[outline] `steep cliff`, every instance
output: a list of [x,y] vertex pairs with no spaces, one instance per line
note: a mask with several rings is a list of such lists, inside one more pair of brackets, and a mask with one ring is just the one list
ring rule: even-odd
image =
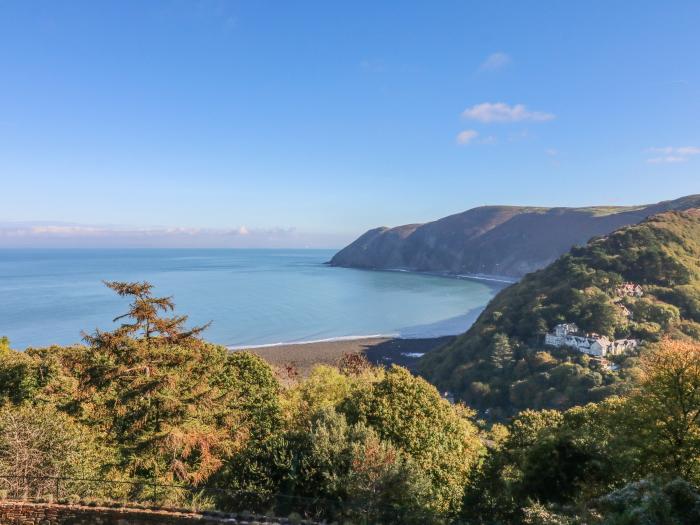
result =
[[488,206],[480,207],[424,224],[413,224],[391,228],[383,227],[370,230],[335,255],[330,262],[335,266],[375,269],[403,269],[461,274],[485,274],[506,276],[518,278],[530,272],[544,267],[576,245],[583,245],[592,237],[605,235],[623,226],[637,223],[656,213],[674,210],[683,210],[700,206],[700,195],[692,195],[675,200],[649,205],[630,207],[549,208],[505,206]]

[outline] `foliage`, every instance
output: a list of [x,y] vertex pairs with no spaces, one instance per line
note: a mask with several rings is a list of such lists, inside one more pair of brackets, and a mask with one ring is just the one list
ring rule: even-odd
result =
[[638,482],[631,483],[620,489],[613,492],[599,500],[596,505],[602,512],[604,516],[602,523],[606,525],[642,525],[652,523],[658,525],[688,525],[700,523],[700,495],[695,487],[680,478],[662,484],[654,480],[646,479]]
[[220,467],[222,459],[237,447],[242,437],[237,412],[228,410],[227,401],[236,392],[222,388],[228,354],[226,350],[203,342],[197,338],[203,327],[186,330],[182,328],[187,316],[159,317],[158,312],[174,309],[171,299],[152,297],[150,283],[105,283],[120,295],[134,298],[128,312],[114,320],[128,320],[112,332],[97,331],[84,337],[90,345],[78,366],[76,375],[80,383],[81,416],[91,423],[101,427],[122,451],[122,466],[130,475],[153,477],[169,482],[198,483],[206,479]]
[[[700,424],[697,417],[700,410],[700,344],[666,339],[655,351],[644,356],[641,364],[643,372],[635,389],[623,397],[611,397],[600,403],[571,408],[567,412],[523,410],[508,426],[506,434],[499,425],[491,438],[488,454],[465,493],[463,515],[468,523],[546,523],[545,517],[555,523],[586,516],[584,522],[597,523],[595,514],[606,521],[608,512],[618,518],[604,523],[656,523],[653,519],[634,521],[630,516],[641,512],[631,504],[616,507],[611,503],[632,492],[639,493],[639,501],[656,498],[665,505],[677,505],[661,498],[659,490],[649,491],[650,482],[634,485],[640,479],[654,479],[665,483],[677,478],[698,487],[698,468]],[[652,512],[651,506],[641,514]],[[620,493],[613,492],[626,486]]]
[[641,362],[643,373],[638,386],[630,399],[630,427],[637,430],[630,435],[633,444],[639,448],[639,453],[651,469],[691,480],[696,483],[700,483],[700,345],[696,343],[669,340],[664,342],[660,349],[645,356]]
[[304,509],[308,516],[333,519],[340,517],[369,519],[373,523],[429,523],[457,513],[461,505],[463,489],[483,450],[471,412],[442,400],[434,387],[398,367],[386,371],[365,365],[339,368],[317,366],[307,378],[282,393],[284,427],[280,437],[270,439],[257,452],[255,464],[261,466],[257,480],[234,459],[232,463],[236,468],[226,467],[228,482],[237,487],[260,487],[268,494],[279,493],[292,494],[296,510]]
[[[279,423],[279,387],[269,366],[258,357],[245,353],[231,353],[227,349],[204,342],[197,337],[203,328],[184,329],[185,316],[159,317],[159,311],[173,310],[171,299],[152,297],[149,283],[107,283],[120,294],[134,298],[126,316],[120,316],[121,326],[112,332],[97,331],[85,339],[90,346],[56,347],[3,354],[0,359],[0,404],[11,405],[29,404],[54,406],[104,437],[105,441],[118,452],[112,460],[125,477],[166,483],[202,484],[219,471],[227,459],[262,435],[269,435]],[[177,502],[178,494],[169,495]]]
[[39,386],[39,378],[37,372],[38,363],[30,355],[17,352],[13,352],[8,348],[0,353],[0,407],[12,403],[17,404],[34,396]]
[[[469,331],[450,345],[423,358],[420,372],[442,390],[448,390],[492,420],[507,418],[526,408],[550,408],[563,409],[622,393],[638,373],[636,352],[617,359],[618,371],[603,369],[598,363],[570,350],[543,347],[543,335],[558,323],[574,322],[584,331],[606,335],[612,338],[635,337],[653,344],[665,336],[680,338],[700,336],[700,215],[693,210],[686,212],[669,212],[652,217],[640,224],[623,228],[605,237],[594,239],[584,247],[573,249],[548,267],[528,275],[496,296]],[[643,286],[644,297],[617,297],[616,288],[624,282],[635,282]],[[632,318],[627,318],[620,304],[632,312]]]
[[349,399],[343,408],[350,420],[366,424],[373,428],[381,438],[389,441],[404,453],[408,454],[431,479],[431,505],[435,510],[449,514],[456,512],[461,504],[463,488],[470,472],[479,459],[481,448],[476,427],[471,421],[474,413],[459,405],[453,406],[441,398],[435,388],[422,379],[412,375],[405,369],[393,366],[382,378],[367,389]]
[[372,523],[431,523],[435,518],[435,513],[430,511],[430,482],[425,472],[417,467],[410,456],[401,453],[391,442],[380,439],[376,432],[362,423],[349,424],[344,416],[331,408],[323,408],[313,418],[308,432],[293,431],[289,435],[292,453],[290,470],[294,475],[286,475],[282,484],[285,493],[294,494],[298,498],[292,500],[298,509],[303,507],[307,513],[318,518],[347,518],[353,520],[367,520]]
[[[33,407],[26,405],[16,409],[6,408],[0,412],[0,480],[9,493],[17,497],[30,494],[35,496],[52,493],[56,482],[50,478],[61,477],[92,479],[107,474],[102,468],[110,462],[113,452],[103,445],[103,438],[92,429],[78,423],[70,417],[49,406]],[[70,490],[77,491],[85,488],[73,485]]]
[[[614,397],[605,371],[593,369],[585,356],[565,361],[563,350],[536,348],[497,329],[488,340],[488,354],[474,365],[493,375],[472,383],[470,392],[498,403],[507,390],[510,404],[523,409],[504,425],[475,420],[475,412],[461,404],[450,404],[433,385],[401,368],[379,369],[358,358],[344,358],[340,367],[316,366],[307,378],[282,386],[264,360],[248,352],[232,352],[199,339],[199,332],[183,329],[184,316],[174,324],[157,317],[160,301],[150,296],[150,287],[119,287],[139,294],[132,304],[130,320],[114,332],[99,332],[87,338],[88,346],[54,347],[17,352],[7,349],[0,354],[0,475],[129,478],[140,483],[123,498],[156,499],[153,482],[179,484],[159,492],[157,502],[183,505],[202,499],[221,509],[258,511],[326,521],[381,524],[510,523],[565,525],[580,523],[611,525],[646,523],[681,524],[697,522],[700,469],[700,344],[677,332],[646,349],[642,356],[622,362],[631,384]],[[652,312],[661,327],[665,315],[670,333],[693,303],[661,304],[661,298],[676,295],[660,284],[641,301],[639,309]],[[25,490],[39,496],[54,490],[44,481],[7,485],[16,493]],[[528,402],[543,407],[562,395],[581,404],[564,410],[527,409]],[[97,487],[76,483],[63,489],[84,496],[104,497]],[[600,393],[596,403],[588,403],[571,385]]]
[[116,292],[119,296],[131,298],[128,312],[115,318],[113,322],[125,319],[132,322],[123,322],[119,328],[111,332],[104,332],[97,329],[93,335],[86,334],[85,339],[91,346],[115,349],[134,340],[142,340],[149,345],[165,345],[192,342],[208,325],[187,329],[183,329],[188,316],[160,317],[159,312],[174,311],[174,304],[171,297],[153,297],[151,292],[154,286],[147,282],[134,282],[104,281],[106,286]]

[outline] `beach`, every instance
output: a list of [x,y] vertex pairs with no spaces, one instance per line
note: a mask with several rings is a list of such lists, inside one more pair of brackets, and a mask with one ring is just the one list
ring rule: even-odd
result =
[[420,357],[427,353],[435,350],[454,340],[456,336],[444,336],[446,337],[410,339],[382,337],[334,340],[305,343],[297,343],[251,348],[250,351],[258,355],[274,366],[282,366],[293,365],[303,377],[307,375],[314,365],[321,364],[336,365],[345,354],[364,354],[370,362],[387,366],[395,364],[414,369]]

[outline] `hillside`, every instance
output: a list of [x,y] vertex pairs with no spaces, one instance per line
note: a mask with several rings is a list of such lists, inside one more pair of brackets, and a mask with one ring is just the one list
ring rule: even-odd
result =
[[[643,341],[642,348],[667,335],[700,339],[700,211],[690,210],[685,212],[667,212],[652,217],[637,225],[625,227],[605,237],[594,239],[584,247],[575,248],[544,269],[527,275],[520,282],[505,289],[494,298],[471,329],[445,348],[427,355],[420,366],[421,373],[443,390],[449,390],[469,405],[483,411],[489,409],[494,417],[506,416],[526,408],[564,408],[597,400],[622,390],[627,380],[635,377],[638,350],[614,358],[620,368],[614,371],[601,366],[585,355],[571,349],[544,347],[543,335],[559,323],[574,322],[584,331],[616,338],[632,337]],[[644,296],[618,298],[616,290],[624,281],[642,285]],[[629,311],[631,318],[627,316],[622,306]]]
[[458,274],[485,274],[518,277],[546,266],[573,246],[585,244],[592,237],[607,234],[621,227],[639,222],[652,215],[666,211],[700,207],[700,195],[692,195],[675,200],[634,207],[544,208],[504,206],[490,206],[480,207],[424,224],[413,224],[390,228],[383,227],[370,230],[335,255],[329,263],[335,266],[377,269],[402,269],[443,272]]

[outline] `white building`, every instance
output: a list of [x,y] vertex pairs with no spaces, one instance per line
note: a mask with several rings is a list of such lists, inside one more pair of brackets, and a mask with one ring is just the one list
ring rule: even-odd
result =
[[564,323],[556,325],[553,332],[545,334],[545,344],[552,346],[564,346],[566,343],[566,338],[571,335],[579,332],[579,329],[577,325],[573,323]]
[[637,347],[639,341],[631,339],[624,339],[612,341],[606,337],[594,334],[581,335],[577,326],[573,322],[556,325],[553,331],[545,335],[545,344],[550,346],[561,347],[568,347],[573,348],[581,352],[592,356],[601,357],[608,355],[618,355]]

